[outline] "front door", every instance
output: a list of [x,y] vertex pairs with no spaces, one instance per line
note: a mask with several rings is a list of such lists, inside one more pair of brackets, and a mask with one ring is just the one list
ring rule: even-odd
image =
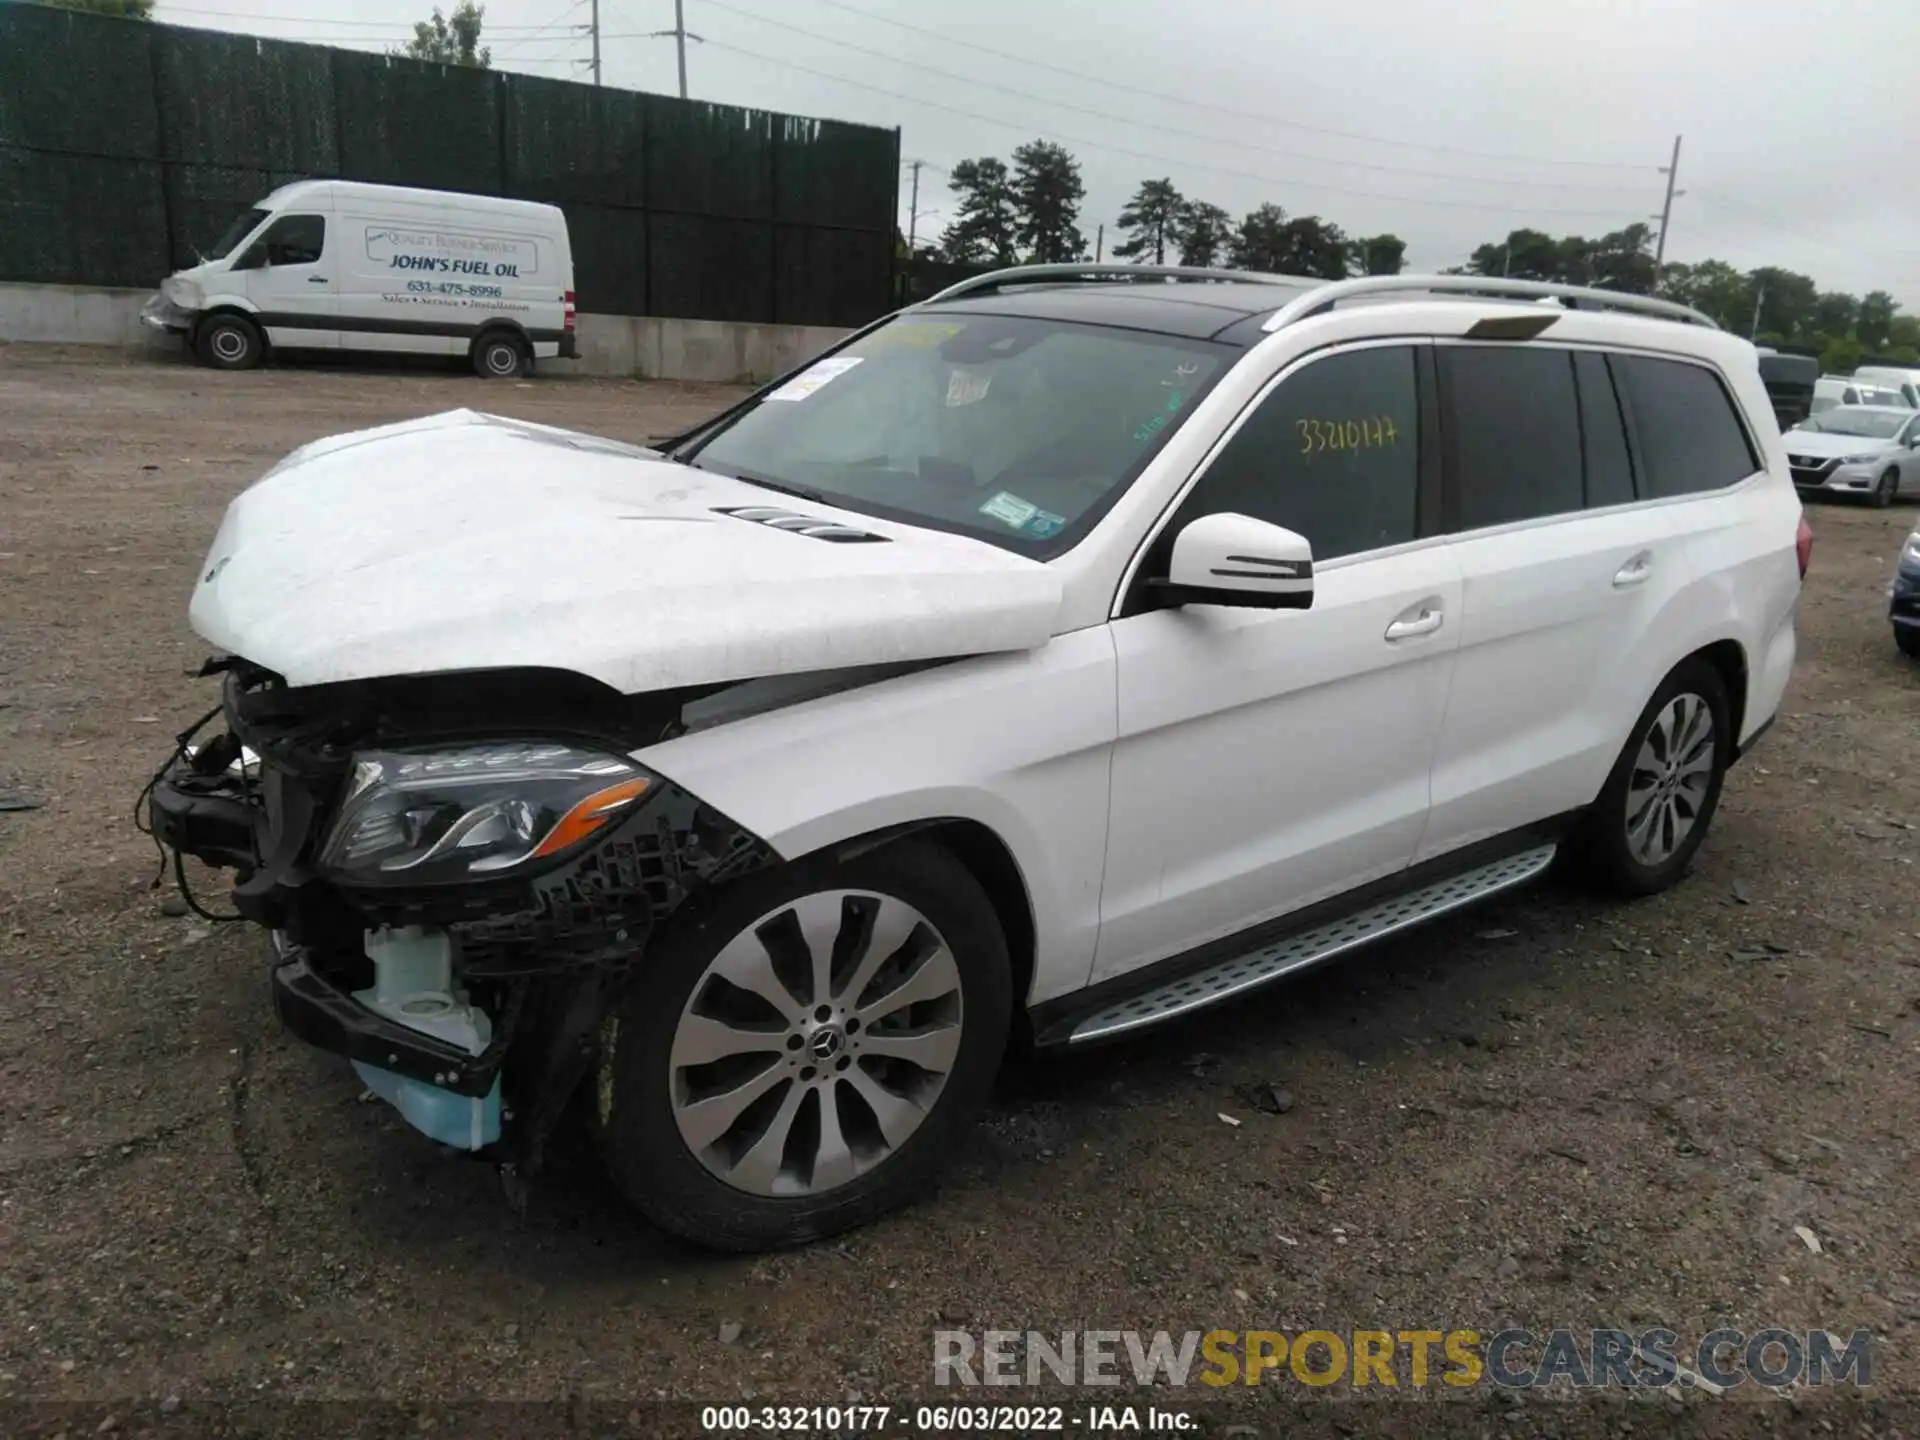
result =
[[280,214],[248,248],[234,268],[246,271],[246,293],[258,308],[258,317],[272,345],[284,348],[338,348],[339,341],[336,287],[337,251],[326,215],[316,213]]
[[1286,525],[1311,541],[1316,567],[1314,602],[1306,612],[1207,607],[1151,608],[1151,591],[1136,581],[1116,622],[1118,734],[1112,768],[1110,830],[1094,981],[1104,980],[1397,872],[1409,863],[1427,816],[1429,771],[1457,643],[1461,585],[1451,547],[1432,537],[1431,506],[1423,506],[1422,345],[1378,344],[1343,348],[1300,363],[1254,404],[1212,459],[1142,562],[1141,576],[1163,573],[1173,534],[1196,516],[1223,510]]

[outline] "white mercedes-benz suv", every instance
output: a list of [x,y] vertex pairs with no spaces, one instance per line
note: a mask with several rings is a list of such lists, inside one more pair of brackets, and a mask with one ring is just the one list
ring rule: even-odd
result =
[[292,1033],[350,1059],[366,1083],[439,1142],[497,1161],[520,1195],[564,1106],[578,1096],[616,1183],[659,1226],[712,1246],[751,1250],[833,1233],[897,1205],[938,1172],[1012,1042],[1074,1047],[1182,1015],[1540,875],[1556,858],[1606,888],[1643,896],[1676,882],[1708,830],[1727,769],[1773,720],[1793,663],[1795,607],[1811,544],[1752,347],[1682,307],[1620,294],[1459,277],[1383,277],[1330,284],[1233,272],[1042,266],[982,276],[882,321],[689,434],[651,450],[465,411],[316,442],[290,456],[231,503],[189,611],[223,678],[222,727],[198,745],[189,731],[151,784],[147,815],[166,846],[236,872],[236,911],[271,932],[274,1004]]

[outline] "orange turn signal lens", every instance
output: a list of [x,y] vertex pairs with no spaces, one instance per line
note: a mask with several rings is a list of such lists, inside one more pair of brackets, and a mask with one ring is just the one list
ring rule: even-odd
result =
[[567,849],[597,831],[645,793],[651,783],[649,778],[635,778],[600,790],[578,802],[554,826],[532,853],[531,858],[546,857]]

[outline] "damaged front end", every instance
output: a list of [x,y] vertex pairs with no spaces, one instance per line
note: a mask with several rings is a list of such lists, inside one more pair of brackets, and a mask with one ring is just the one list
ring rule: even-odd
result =
[[243,660],[215,660],[204,673],[224,675],[223,731],[195,749],[183,742],[151,785],[146,808],[156,841],[179,857],[234,871],[233,910],[272,933],[271,987],[278,1016],[302,1040],[349,1059],[367,1086],[440,1143],[496,1160],[520,1183],[537,1169],[547,1137],[593,1060],[602,1020],[657,930],[717,884],[775,861],[767,844],[628,754],[686,729],[685,708],[721,687],[624,697],[582,676],[556,671],[489,671],[296,687]]

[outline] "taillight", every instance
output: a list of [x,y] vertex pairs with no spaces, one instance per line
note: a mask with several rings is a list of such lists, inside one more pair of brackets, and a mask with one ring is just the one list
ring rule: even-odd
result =
[[1796,552],[1800,578],[1804,580],[1808,572],[1813,541],[1813,533],[1804,514],[1800,517],[1796,537]]
[[564,293],[564,318],[563,325],[565,330],[570,331],[576,329],[576,295],[571,289]]

